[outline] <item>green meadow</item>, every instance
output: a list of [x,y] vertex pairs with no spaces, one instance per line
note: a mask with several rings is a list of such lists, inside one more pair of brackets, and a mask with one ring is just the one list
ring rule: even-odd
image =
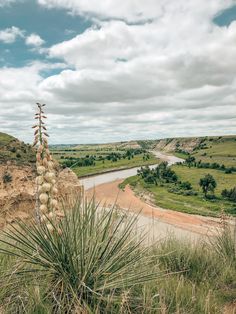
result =
[[[144,165],[149,165],[156,164],[159,160],[151,153],[145,150],[140,150],[140,153],[137,154],[131,153],[130,157],[123,158],[123,154],[124,156],[130,150],[125,148],[121,149],[112,145],[103,147],[98,146],[96,147],[86,146],[82,148],[66,148],[62,151],[61,147],[58,149],[52,149],[52,153],[59,163],[63,165],[67,160],[71,160],[71,169],[76,173],[78,177],[83,177],[102,173],[110,171],[131,168]],[[77,166],[76,163],[78,159],[90,159],[92,158],[94,162],[85,166]],[[113,153],[115,157],[116,156],[120,156],[108,160],[106,156],[112,156]],[[148,160],[146,157],[148,154]]]
[[[229,189],[235,186],[236,180],[236,173],[226,174],[222,171],[211,169],[188,168],[187,166],[175,165],[171,167],[177,175],[179,180],[183,181],[187,181],[191,183],[194,192],[197,192],[197,195],[184,195],[173,193],[172,191],[176,184],[170,183],[156,185],[146,183],[138,175],[127,179],[119,186],[123,189],[126,184],[130,184],[138,192],[145,192],[151,193],[153,202],[158,206],[168,209],[194,214],[198,214],[206,216],[219,216],[222,210],[230,214],[236,215],[236,207],[235,203],[224,199],[221,195],[221,191],[224,189]],[[214,177],[217,183],[217,186],[215,190],[215,199],[207,199],[205,198],[199,185],[200,178],[204,177],[208,173]]]
[[[203,162],[207,162],[211,163],[215,162],[220,164],[224,164],[226,166],[236,166],[236,136],[224,136],[222,137],[210,137],[202,140],[202,143],[194,148],[194,150],[190,154],[195,157],[197,161],[201,160]],[[184,159],[188,156],[182,152],[174,152],[175,155]]]

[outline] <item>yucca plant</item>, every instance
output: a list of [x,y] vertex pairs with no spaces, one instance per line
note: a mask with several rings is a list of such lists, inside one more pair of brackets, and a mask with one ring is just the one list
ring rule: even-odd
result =
[[[110,313],[109,310],[102,311],[111,305],[119,307],[127,292],[132,295],[132,287],[157,278],[161,275],[154,265],[153,260],[149,253],[149,248],[142,245],[143,237],[137,238],[134,232],[134,228],[137,216],[130,217],[114,214],[115,209],[99,209],[93,200],[89,202],[85,200],[77,200],[71,205],[67,205],[64,218],[55,227],[54,220],[49,220],[55,229],[53,233],[47,228],[47,224],[40,224],[19,222],[16,226],[12,226],[10,231],[5,231],[4,236],[0,240],[1,244],[0,252],[16,257],[16,269],[8,275],[2,276],[1,286],[7,285],[9,290],[13,295],[15,287],[34,283],[45,288],[44,298],[53,304],[54,312],[61,313],[92,311],[96,308],[99,312]],[[137,306],[141,301],[133,297],[130,303],[132,307]]]

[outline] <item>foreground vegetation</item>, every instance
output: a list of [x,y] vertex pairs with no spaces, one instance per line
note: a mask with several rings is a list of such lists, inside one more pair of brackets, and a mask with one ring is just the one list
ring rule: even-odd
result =
[[1,273],[0,278],[0,296],[1,312],[6,313],[128,313],[193,313],[222,313],[226,304],[233,304],[236,300],[236,272],[235,235],[225,223],[223,231],[214,241],[200,242],[191,245],[187,242],[178,240],[170,236],[147,248],[142,242],[143,237],[135,233],[135,222],[138,217],[129,217],[113,210],[98,210],[93,200],[89,202],[77,202],[66,206],[65,217],[57,224],[50,222],[54,227],[54,233],[47,229],[47,224],[26,224],[21,222],[1,235],[0,258]]

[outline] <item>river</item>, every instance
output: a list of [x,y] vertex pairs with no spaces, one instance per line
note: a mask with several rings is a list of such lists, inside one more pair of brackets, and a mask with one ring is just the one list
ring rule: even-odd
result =
[[[149,205],[144,202],[141,206],[136,204],[137,210],[147,207],[153,209],[153,217],[143,215],[139,215],[139,218],[137,222],[137,228],[139,228],[148,235],[148,239],[152,241],[155,239],[160,239],[160,237],[164,237],[168,234],[172,234],[179,238],[185,239],[193,241],[197,241],[203,237],[205,237],[211,227],[213,222],[211,217],[210,222],[212,223],[208,226],[208,218],[199,216],[200,222],[191,222],[191,217],[189,222],[184,223],[181,217],[181,224],[179,221],[179,216],[190,217],[191,215],[180,213],[173,211],[165,210]],[[123,205],[120,201],[124,200],[124,191],[119,191],[115,181],[124,179],[137,174],[137,170],[141,168],[139,167],[123,170],[119,170],[89,177],[82,179],[81,182],[84,185],[84,189],[93,194],[90,189],[96,187],[96,196],[100,195],[101,197],[100,201],[107,201],[111,196],[112,200],[111,203],[116,203],[121,208],[126,209],[129,214],[130,212],[130,207]],[[183,162],[184,160],[175,156],[166,154],[158,151],[150,151],[158,158],[162,161],[167,161],[170,166],[178,162]],[[155,218],[155,211],[161,213],[161,218]],[[170,215],[176,215],[176,220],[169,221]],[[110,191],[110,187],[114,182],[114,187]],[[195,228],[202,228],[198,233]],[[134,196],[136,200],[140,200],[138,197]],[[158,164],[150,166],[152,168]],[[108,185],[105,187],[102,185],[104,184]],[[117,198],[119,194],[121,198]],[[197,218],[196,214],[193,218]],[[128,199],[131,201],[129,195]]]
[[[115,181],[119,179],[125,179],[129,177],[133,176],[137,174],[137,170],[141,168],[140,167],[136,167],[134,168],[123,170],[119,170],[102,174],[92,176],[82,179],[81,182],[83,185],[85,190],[92,188],[101,184],[107,183]],[[184,160],[175,156],[171,155],[168,155],[162,152],[156,151],[150,151],[158,158],[167,161],[169,165],[175,164],[175,163],[179,162],[183,162]],[[153,168],[157,166],[157,164],[155,165],[150,166],[150,168]]]

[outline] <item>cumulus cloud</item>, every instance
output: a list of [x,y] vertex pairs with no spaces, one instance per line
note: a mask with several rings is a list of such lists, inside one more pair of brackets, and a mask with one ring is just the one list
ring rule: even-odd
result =
[[[41,5],[50,8],[64,8],[74,14],[85,14],[97,19],[94,25],[83,33],[44,50],[50,60],[60,59],[66,66],[60,66],[60,74],[42,75],[48,65],[34,65],[21,69],[4,69],[0,76],[8,79],[0,81],[0,111],[11,103],[13,107],[20,103],[24,104],[25,112],[32,112],[33,102],[41,100],[48,103],[49,121],[53,131],[52,142],[99,142],[140,138],[154,138],[193,135],[215,135],[235,133],[236,114],[235,110],[236,98],[236,58],[236,22],[232,22],[228,27],[219,27],[212,22],[214,16],[234,3],[234,0],[191,0],[187,1],[159,0],[136,1],[127,0],[122,4],[117,0],[108,1],[56,0],[37,0]],[[5,129],[11,129],[19,117],[6,119]]]
[[34,33],[30,34],[30,35],[26,37],[25,41],[26,45],[38,47],[44,44],[46,42],[37,34]]
[[216,1],[212,0],[206,1],[188,1],[158,0],[160,1],[152,0],[127,0],[121,3],[120,0],[112,0],[102,1],[92,0],[88,1],[80,0],[38,0],[39,4],[48,8],[64,8],[74,14],[87,14],[91,16],[96,16],[108,18],[124,19],[130,22],[144,21],[161,18],[168,12],[174,14],[176,9],[186,13],[190,11],[198,13],[203,16],[216,14],[215,12],[232,4],[235,0],[218,0]]
[[0,31],[0,41],[1,41],[8,44],[14,43],[18,37],[24,37],[24,31],[18,28],[19,27],[12,26],[12,27],[1,30]]

